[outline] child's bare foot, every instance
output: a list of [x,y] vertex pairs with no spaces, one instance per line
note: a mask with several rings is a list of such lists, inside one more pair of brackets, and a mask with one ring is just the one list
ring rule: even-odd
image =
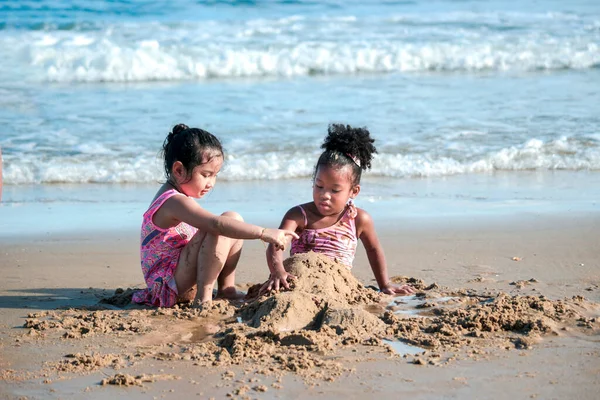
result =
[[212,300],[201,301],[200,299],[195,299],[190,303],[190,307],[196,309],[202,310],[212,302]]
[[234,287],[228,287],[223,289],[219,289],[217,292],[216,298],[222,298],[234,301],[242,301],[245,299],[246,293],[239,291]]

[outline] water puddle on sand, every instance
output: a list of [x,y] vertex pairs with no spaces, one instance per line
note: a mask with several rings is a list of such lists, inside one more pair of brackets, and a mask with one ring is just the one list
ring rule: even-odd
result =
[[200,343],[214,334],[219,330],[219,326],[215,324],[207,324],[203,325],[199,325],[192,328],[190,332],[185,333],[181,335],[180,341],[184,342],[195,343]]
[[[441,306],[448,305],[458,298],[446,296],[434,298],[428,298],[424,296],[411,295],[407,296],[395,297],[392,301],[387,304],[386,309],[391,311],[395,314],[399,314],[411,317],[426,317],[435,315],[432,310]],[[414,355],[422,353],[427,349],[407,344],[401,341],[384,339],[383,342],[389,345],[396,354],[402,355]]]
[[415,346],[409,345],[405,343],[398,341],[383,339],[382,341],[387,344],[393,349],[396,354],[403,355],[413,355],[421,353],[425,351],[426,349]]
[[426,298],[422,296],[411,295],[409,296],[396,297],[388,304],[386,308],[396,314],[400,314],[412,316],[425,317],[431,315],[430,310],[457,298],[455,297],[450,297]]
[[135,345],[150,346],[156,346],[168,343],[200,343],[212,337],[220,328],[220,321],[214,320],[201,320],[197,318],[189,321],[180,321],[176,324],[170,324],[163,320],[156,320],[153,325],[154,330],[138,337],[135,341]]

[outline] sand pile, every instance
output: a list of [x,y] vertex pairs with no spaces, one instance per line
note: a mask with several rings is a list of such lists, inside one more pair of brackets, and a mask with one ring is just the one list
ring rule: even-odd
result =
[[[407,343],[422,348],[422,352],[416,356],[405,355],[411,363],[442,365],[462,355],[469,357],[485,353],[484,349],[532,348],[543,336],[564,334],[572,329],[585,334],[597,334],[600,329],[598,315],[599,307],[579,296],[569,299],[552,301],[542,296],[511,296],[504,293],[478,293],[474,290],[450,290],[412,278],[396,277],[393,281],[411,284],[420,291],[414,296],[399,297],[394,300],[405,308],[388,304],[392,299],[364,286],[344,267],[321,255],[311,253],[292,257],[285,262],[286,269],[297,277],[289,291],[256,296],[258,284],[248,292],[255,297],[243,305],[220,300],[198,307],[182,305],[167,309],[104,310],[100,311],[70,310],[30,314],[25,325],[29,332],[18,340],[48,340],[54,335],[62,340],[82,340],[81,347],[88,351],[67,355],[63,361],[52,364],[53,370],[86,373],[102,368],[122,369],[147,358],[165,361],[177,360],[198,366],[223,367],[240,364],[249,372],[277,376],[290,371],[309,380],[332,380],[350,369],[331,356],[346,346],[365,345],[394,357],[392,349],[383,339]],[[120,354],[99,354],[85,342],[86,338],[100,334],[113,338],[124,337]],[[140,384],[138,378],[118,376],[114,384]]]
[[380,320],[366,311],[364,307],[381,301],[381,295],[374,291],[363,286],[346,267],[316,253],[308,253],[294,256],[284,261],[285,270],[298,278],[292,282],[290,291],[275,293],[256,299],[239,310],[238,314],[247,325],[257,328],[268,329],[280,332],[302,329],[318,330],[324,325],[335,326],[340,332],[351,330],[358,334],[360,330],[364,333],[380,330],[384,327]]
[[[371,342],[379,334],[383,335],[387,328],[382,320],[368,312],[365,308],[382,300],[380,294],[361,285],[347,268],[319,254],[312,253],[293,256],[283,263],[287,271],[296,276],[290,291],[270,293],[256,298],[235,312],[236,322],[217,334],[217,347],[226,350],[210,363],[220,365],[251,363],[259,366],[266,373],[279,373],[283,371],[292,371],[305,377],[330,380],[347,370],[340,363],[328,360],[323,355],[334,353],[338,344],[345,343]],[[257,291],[255,286],[249,293]]]
[[171,375],[140,375],[134,376],[126,374],[115,374],[114,376],[102,380],[101,385],[133,386],[144,386],[144,383],[148,383],[153,382],[160,380],[171,380],[178,379],[178,377]]
[[597,317],[591,317],[585,315],[597,315],[598,305],[587,302],[583,297],[577,296],[570,299],[552,301],[541,296],[510,296],[504,293],[499,293],[494,296],[465,296],[447,306],[435,305],[427,311],[428,318],[407,318],[389,311],[385,312],[382,318],[392,329],[397,338],[411,344],[435,351],[456,351],[466,347],[479,348],[487,346],[505,348],[511,347],[522,348],[529,348],[543,336],[548,335],[557,336],[573,327],[593,335],[600,327]]
[[55,368],[60,371],[65,372],[76,372],[93,371],[101,368],[110,366],[114,369],[118,369],[124,366],[123,360],[119,355],[107,354],[87,354],[75,353],[64,355],[65,359],[55,363],[48,363],[48,366]]
[[109,310],[98,310],[89,312],[85,312],[75,309],[70,309],[62,311],[47,311],[35,313],[30,313],[24,325],[25,328],[29,329],[29,335],[34,336],[39,334],[44,335],[47,330],[58,330],[63,331],[63,338],[79,338],[87,336],[91,336],[100,333],[104,334],[113,333],[118,334],[128,333],[138,333],[150,331],[151,328],[144,319],[138,319],[134,318],[130,319],[124,318],[122,314]]

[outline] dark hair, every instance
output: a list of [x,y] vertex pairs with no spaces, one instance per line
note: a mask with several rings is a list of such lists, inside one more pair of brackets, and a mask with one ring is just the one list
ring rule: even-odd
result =
[[321,148],[326,149],[319,158],[315,170],[315,175],[319,166],[323,165],[333,167],[342,167],[350,164],[352,171],[352,184],[356,185],[360,183],[362,171],[371,168],[371,162],[373,155],[377,150],[373,144],[375,140],[370,137],[370,133],[366,127],[360,128],[354,128],[349,125],[339,124],[330,124],[328,128],[328,134]]
[[219,156],[223,157],[224,153],[220,141],[212,134],[204,130],[196,128],[190,128],[184,124],[179,124],[174,126],[164,141],[163,145],[164,167],[167,179],[171,179],[171,170],[173,165],[176,161],[180,161],[186,169],[186,180],[191,179],[191,175],[194,168],[199,165],[209,162],[215,157]]

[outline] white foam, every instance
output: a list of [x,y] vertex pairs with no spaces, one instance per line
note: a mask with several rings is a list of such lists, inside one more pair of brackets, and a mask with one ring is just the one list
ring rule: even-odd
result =
[[211,21],[175,23],[139,22],[101,24],[91,29],[18,31],[0,35],[0,53],[5,63],[20,65],[18,69],[7,69],[5,79],[10,80],[21,69],[26,69],[34,80],[56,82],[118,82],[190,80],[248,77],[286,77],[291,76],[434,71],[526,71],[593,68],[600,64],[599,39],[594,19],[561,14],[549,15],[458,13],[448,13],[429,16],[409,15],[378,17],[341,16],[337,17],[296,17],[239,21]]
[[[12,152],[4,154],[4,183],[9,184],[52,183],[152,183],[164,179],[162,165],[155,152],[141,149],[136,146],[124,144],[116,147],[97,142],[81,143],[66,132],[60,131],[48,136],[55,138],[62,146],[58,150],[49,145],[25,140],[11,145]],[[579,140],[567,137],[561,137],[554,140],[531,139],[518,146],[512,146],[493,151],[482,149],[476,154],[437,155],[431,150],[421,153],[396,154],[382,152],[374,158],[369,175],[395,178],[444,176],[460,174],[487,173],[495,171],[550,170],[600,170],[600,147],[587,140]],[[314,166],[319,154],[317,150],[310,152],[293,149],[299,146],[293,143],[276,151],[256,152],[252,143],[240,140],[231,146],[234,150],[228,153],[223,169],[219,175],[220,180],[274,180],[296,178],[310,178],[314,171]],[[73,155],[64,155],[65,150]]]
[[52,82],[114,82],[192,80],[217,78],[268,77],[285,77],[318,74],[326,75],[347,74],[434,71],[474,71],[495,70],[499,71],[516,70],[530,71],[543,69],[590,68],[600,63],[600,53],[592,47],[582,49],[566,44],[557,52],[554,46],[525,44],[504,46],[485,44],[469,46],[446,44],[434,44],[422,45],[385,43],[364,47],[360,45],[332,45],[325,43],[314,46],[299,44],[287,48],[271,49],[252,49],[236,47],[213,49],[190,48],[182,51],[161,46],[156,42],[154,47],[149,47],[144,44],[124,47],[112,42],[104,41],[85,48],[80,45],[76,48],[63,46],[51,49],[30,49],[33,67],[43,67],[43,79]]

